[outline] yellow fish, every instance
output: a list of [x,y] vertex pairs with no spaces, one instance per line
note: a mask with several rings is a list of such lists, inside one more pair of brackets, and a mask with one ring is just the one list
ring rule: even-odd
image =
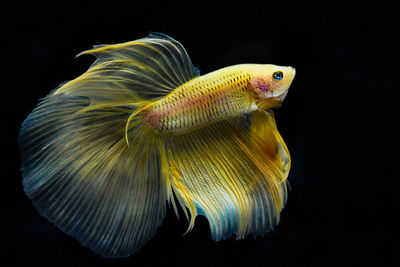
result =
[[295,75],[295,68],[272,65],[244,64],[231,66],[200,76],[182,45],[167,35],[152,33],[145,38],[121,44],[97,46],[80,54],[93,54],[97,59],[86,72],[74,80],[62,84],[43,99],[24,121],[19,135],[24,190],[41,214],[64,231],[95,252],[110,258],[129,256],[154,236],[166,213],[167,203],[171,203],[177,215],[177,202],[181,206],[189,222],[188,231],[192,230],[197,214],[208,218],[213,239],[217,241],[235,235],[238,240],[248,235],[262,235],[276,226],[287,195],[286,181],[290,167],[290,154],[276,127],[272,109],[282,102]]

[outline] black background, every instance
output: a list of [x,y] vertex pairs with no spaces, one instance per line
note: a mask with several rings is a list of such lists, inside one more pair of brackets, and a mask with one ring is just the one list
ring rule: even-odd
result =
[[[167,1],[133,1],[83,2],[56,1],[52,3],[16,2],[9,6],[2,6],[0,22],[1,36],[1,110],[1,143],[2,159],[0,163],[2,208],[0,265],[55,266],[157,266],[161,265],[186,266],[395,266],[399,263],[393,230],[394,218],[398,213],[395,182],[398,177],[397,134],[395,126],[398,122],[395,91],[399,90],[398,77],[399,63],[397,38],[399,34],[396,7],[383,1],[305,2],[269,1],[185,2],[180,5]],[[128,258],[112,260],[103,258],[93,253],[40,216],[24,193],[21,181],[17,137],[21,123],[41,98],[61,82],[75,78],[86,70],[94,59],[89,56],[74,59],[75,55],[95,44],[126,42],[146,36],[150,30],[163,32],[180,41],[203,74],[225,66],[242,63],[270,63],[296,67],[297,74],[282,108],[275,112],[278,127],[292,154],[292,168],[289,178],[292,190],[277,229],[263,238],[247,238],[241,241],[231,239],[217,243],[211,240],[206,218],[198,217],[193,231],[183,237],[187,224],[185,220],[178,221],[171,210],[154,238],[135,254]]]

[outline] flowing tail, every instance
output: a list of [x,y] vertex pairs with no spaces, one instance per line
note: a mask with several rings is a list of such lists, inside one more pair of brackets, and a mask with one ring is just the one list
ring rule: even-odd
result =
[[166,202],[171,201],[175,209],[174,194],[190,220],[189,231],[193,226],[195,217],[199,214],[208,217],[214,240],[230,237],[235,232],[240,239],[249,234],[263,234],[273,228],[279,220],[279,214],[286,201],[286,179],[290,165],[289,153],[277,130],[272,113],[260,111],[253,113],[250,120],[229,120],[187,135],[162,137],[148,130],[140,116],[135,115],[180,85],[199,76],[182,45],[166,35],[152,33],[148,37],[131,42],[115,45],[97,46],[82,54],[94,54],[97,59],[87,72],[75,79],[62,85],[43,99],[23,123],[19,138],[22,160],[22,169],[24,190],[42,215],[61,229],[97,253],[110,258],[127,256],[135,252],[154,235],[166,213]]

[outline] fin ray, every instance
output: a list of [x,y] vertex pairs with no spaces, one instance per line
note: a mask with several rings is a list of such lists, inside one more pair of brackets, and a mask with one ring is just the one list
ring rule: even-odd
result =
[[[145,38],[123,44],[98,47],[80,54],[93,53],[97,59],[87,72],[72,81],[63,84],[43,99],[23,123],[19,136],[24,190],[42,215],[47,218],[65,232],[77,238],[80,242],[94,251],[106,257],[116,257],[127,256],[133,253],[152,237],[165,216],[167,199],[171,200],[172,189],[168,183],[169,170],[162,144],[158,137],[145,131],[141,121],[133,115],[139,112],[156,99],[169,93],[179,84],[195,77],[197,74],[187,54],[179,43],[168,36],[152,34]],[[127,146],[127,139],[131,145]]]
[[[138,121],[133,121],[129,136],[134,146],[126,147],[124,129],[128,111],[120,112],[107,107],[76,115],[76,112],[87,105],[87,100],[71,101],[71,97],[63,95],[48,95],[25,121],[20,134],[20,143],[22,158],[23,182],[25,191],[41,213],[65,232],[73,236],[86,246],[106,257],[118,257],[130,255],[152,237],[165,215],[167,198],[165,180],[162,176],[159,166],[160,156],[158,152],[160,144],[155,137],[143,134]],[[51,131],[51,126],[60,124],[64,126],[62,130]],[[48,130],[52,133],[36,138],[38,130],[42,132]],[[51,113],[41,111],[45,108],[51,108]],[[70,103],[75,103],[73,109]],[[65,109],[66,104],[71,107]],[[47,124],[50,119],[53,123]]]
[[[122,70],[134,70],[133,74],[136,80],[144,79],[149,85],[153,89],[152,92],[158,92],[160,96],[165,95],[180,85],[198,76],[196,69],[191,62],[190,58],[181,44],[172,38],[166,35],[155,33],[150,33],[147,37],[130,42],[114,45],[105,45],[95,46],[93,49],[82,52],[78,56],[85,54],[93,54],[97,59],[94,64],[90,67],[88,73],[92,72],[96,73],[99,69],[104,70],[106,65],[112,62],[122,64],[116,68]],[[147,91],[134,87],[135,93],[140,95],[143,98],[152,97],[147,94]],[[166,92],[158,90],[157,87],[164,88]],[[150,76],[152,80],[145,78]]]
[[[275,140],[282,141],[277,136],[276,127],[268,129],[270,133],[267,137],[258,135],[258,130],[242,121],[236,119],[217,123],[210,127],[198,130],[189,134],[170,138],[167,143],[167,148],[170,152],[169,159],[177,170],[172,180],[174,190],[182,206],[188,208],[191,214],[191,221],[188,231],[193,227],[195,215],[203,215],[209,220],[213,239],[218,240],[229,238],[234,232],[239,240],[249,234],[256,235],[262,235],[272,229],[279,222],[279,215],[286,202],[286,183],[287,173],[283,172],[281,159],[275,154],[267,154],[263,147],[263,142]],[[261,123],[263,119],[253,120],[255,124]]]

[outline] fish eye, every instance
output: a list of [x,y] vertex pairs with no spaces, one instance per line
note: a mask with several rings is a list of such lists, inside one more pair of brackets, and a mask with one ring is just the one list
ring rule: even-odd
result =
[[277,71],[273,73],[272,77],[276,80],[281,80],[283,77],[283,72],[279,71]]

